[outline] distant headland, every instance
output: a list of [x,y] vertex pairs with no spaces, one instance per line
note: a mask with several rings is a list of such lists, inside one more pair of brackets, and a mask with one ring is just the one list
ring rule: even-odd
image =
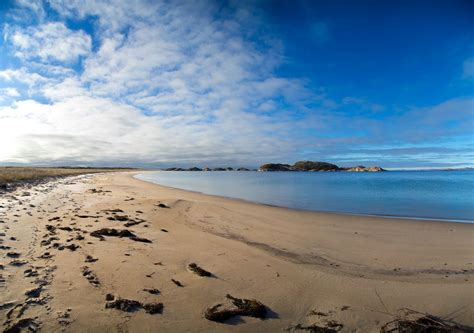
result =
[[338,171],[357,172],[375,172],[388,171],[378,166],[364,166],[342,167],[327,162],[309,161],[298,161],[292,165],[277,163],[270,163],[261,165],[258,169],[254,170],[242,167],[235,169],[231,167],[203,168],[195,167],[187,168],[181,168],[175,167],[164,169],[166,171],[252,171],[267,172],[284,171],[307,172],[334,172]]

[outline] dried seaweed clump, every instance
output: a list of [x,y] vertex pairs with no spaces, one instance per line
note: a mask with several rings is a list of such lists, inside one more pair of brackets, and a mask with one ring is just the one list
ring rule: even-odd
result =
[[104,236],[115,237],[123,238],[124,237],[129,238],[135,241],[149,243],[151,243],[151,241],[145,238],[141,238],[136,236],[135,234],[130,231],[125,229],[123,230],[119,230],[112,228],[104,228],[97,230],[90,233],[91,236],[99,238],[104,241]]
[[212,275],[213,274],[209,272],[200,267],[195,263],[191,263],[188,265],[188,269],[198,275],[202,277],[211,277]]
[[225,306],[222,304],[217,304],[207,308],[204,314],[205,318],[211,321],[220,322],[224,322],[236,316],[248,316],[263,319],[265,319],[267,314],[267,310],[265,306],[260,302],[254,299],[251,300],[247,299],[239,299],[227,294],[226,297],[231,302],[231,306]]
[[106,298],[112,301],[107,302],[105,308],[112,308],[120,310],[126,312],[134,312],[143,309],[150,314],[161,314],[164,308],[163,303],[142,303],[138,301],[128,299],[120,298],[115,299],[115,296],[111,295]]
[[401,309],[402,314],[395,319],[383,325],[380,331],[382,333],[474,333],[474,328],[464,326],[460,324],[434,316],[429,314],[423,313],[409,309]]

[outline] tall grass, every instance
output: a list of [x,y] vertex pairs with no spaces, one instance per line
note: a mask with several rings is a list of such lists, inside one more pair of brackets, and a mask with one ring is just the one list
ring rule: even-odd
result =
[[49,177],[55,177],[76,175],[83,174],[118,171],[116,170],[124,171],[131,170],[129,169],[98,168],[66,168],[20,167],[0,167],[0,184],[13,183],[28,181],[34,181],[43,179]]

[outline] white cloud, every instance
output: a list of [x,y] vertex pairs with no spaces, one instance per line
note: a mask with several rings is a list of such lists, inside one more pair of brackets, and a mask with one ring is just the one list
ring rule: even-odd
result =
[[6,88],[0,89],[0,95],[5,95],[11,97],[19,97],[20,95],[20,94],[16,88],[8,87]]
[[[340,105],[352,105],[379,112],[379,106],[364,99],[348,98],[339,103],[308,89],[304,80],[276,76],[275,71],[283,58],[281,45],[262,32],[251,10],[226,13],[216,4],[204,2],[174,1],[170,3],[142,1],[48,0],[49,5],[64,19],[88,20],[97,46],[91,49],[91,36],[81,30],[70,30],[61,22],[43,22],[27,27],[7,26],[4,37],[13,45],[13,51],[23,61],[21,66],[0,71],[0,82],[5,87],[15,87],[20,98],[9,105],[0,107],[0,156],[0,162],[51,163],[65,164],[74,162],[104,164],[151,163],[242,164],[252,165],[269,161],[285,161],[288,156],[294,156],[304,147],[345,147],[359,143],[360,138],[332,137],[329,132],[339,133],[364,127],[370,139],[381,140],[396,134],[377,120],[358,120],[333,111]],[[316,25],[313,31],[320,40],[327,39],[327,27]],[[436,115],[444,113],[425,109],[414,113],[420,125],[423,112]],[[399,124],[406,118],[400,117],[392,121]],[[407,133],[417,126],[406,126]],[[310,135],[316,130],[322,136]],[[27,94],[20,89],[26,85]]]
[[61,22],[50,22],[38,26],[34,26],[26,28],[20,28],[12,29],[5,35],[12,44],[14,48],[15,55],[23,59],[34,59],[38,58],[41,62],[58,61],[68,63],[75,62],[81,56],[85,56],[91,51],[91,38],[88,34],[81,30],[74,31],[69,29]]

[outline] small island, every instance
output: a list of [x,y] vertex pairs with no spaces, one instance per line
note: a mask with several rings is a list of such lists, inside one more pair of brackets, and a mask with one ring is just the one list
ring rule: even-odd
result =
[[334,172],[338,171],[357,172],[375,172],[388,171],[378,166],[367,166],[340,167],[332,163],[315,161],[298,161],[292,165],[277,163],[270,163],[261,165],[258,169],[254,170],[242,167],[237,168],[227,167],[218,167],[212,168],[206,167],[202,168],[196,167],[187,168],[171,167],[163,170],[166,171],[254,171],[265,172],[284,171],[307,172]]
[[309,161],[299,161],[292,165],[275,163],[277,164],[270,163],[262,165],[257,170],[261,172],[285,171],[289,171],[322,172],[334,172],[338,171],[359,172],[376,172],[387,171],[379,166],[371,166],[367,167],[363,166],[345,167],[340,167],[336,165],[327,162]]

